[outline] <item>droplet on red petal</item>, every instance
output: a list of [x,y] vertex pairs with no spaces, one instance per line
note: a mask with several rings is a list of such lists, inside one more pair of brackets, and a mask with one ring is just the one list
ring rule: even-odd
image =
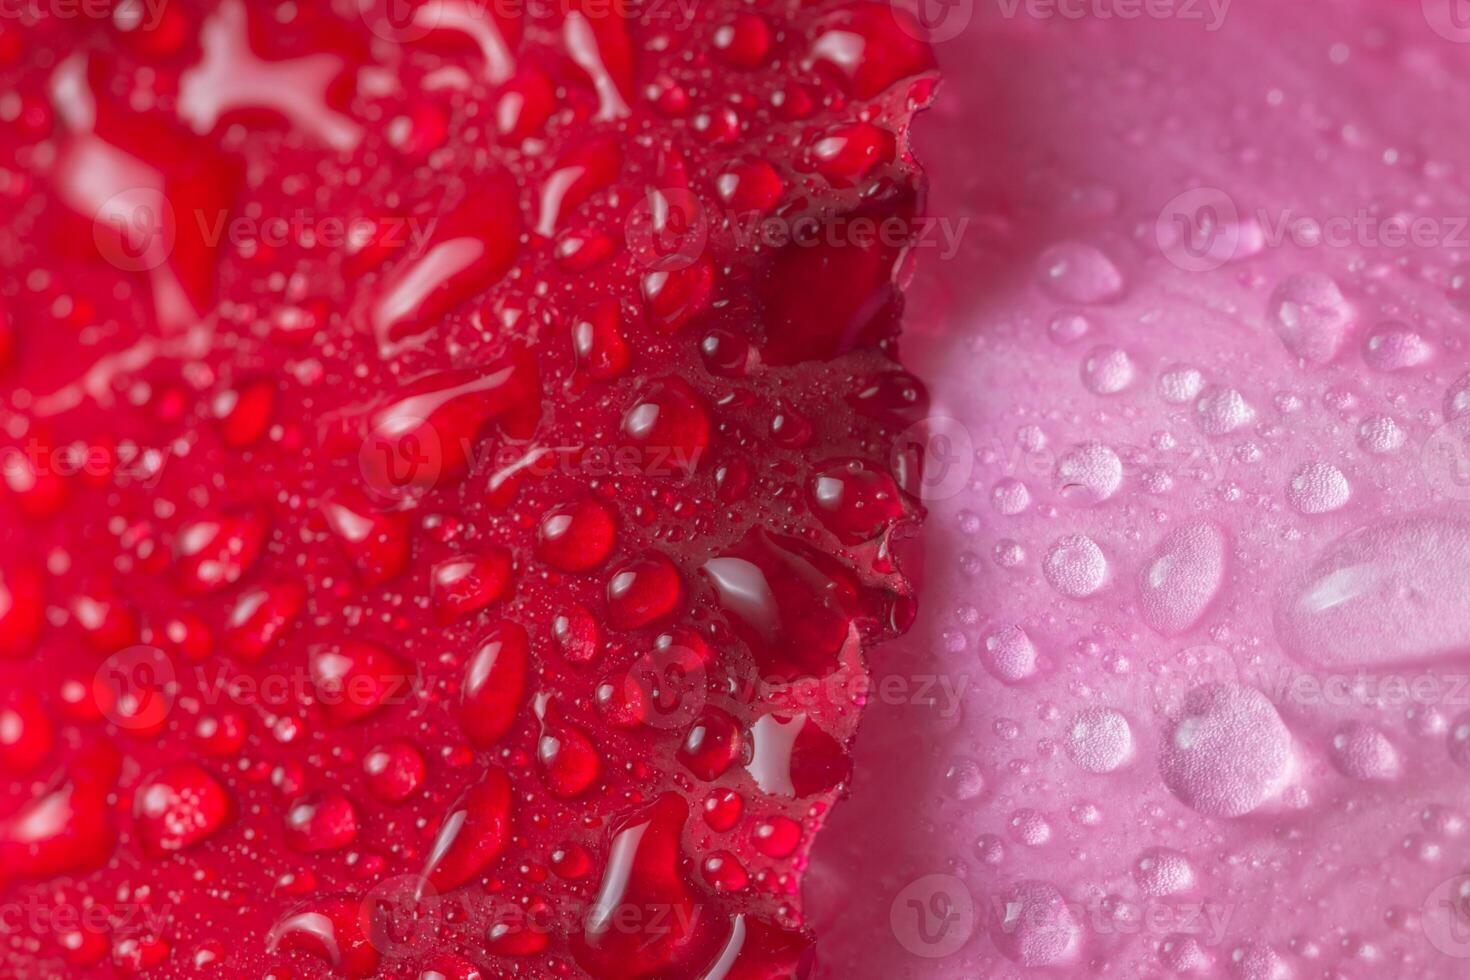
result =
[[183,850],[220,831],[234,816],[234,807],[227,790],[207,771],[194,763],[174,763],[152,774],[135,791],[134,802],[135,825],[140,843],[149,854],[159,856]]
[[98,745],[64,767],[41,792],[0,822],[0,872],[8,876],[39,879],[91,870],[105,863],[113,851],[116,838],[109,801],[118,766],[117,754],[109,746]]
[[798,822],[788,817],[778,815],[757,821],[752,831],[752,840],[757,849],[768,856],[775,858],[787,857],[795,851],[802,838],[802,828]]
[[607,234],[594,228],[574,228],[561,233],[558,237],[554,253],[560,266],[569,273],[585,272],[596,268],[617,252],[618,242]]
[[[599,891],[584,921],[581,933],[572,936],[574,958],[585,971],[605,980],[627,980],[652,975],[684,975],[712,961],[716,945],[729,928],[722,915],[701,902],[683,874],[682,836],[688,805],[676,794],[664,794],[650,807],[623,820],[614,831]],[[631,923],[623,910],[630,908],[668,910],[656,923],[650,916]]]
[[797,449],[805,447],[813,438],[814,430],[810,421],[799,411],[782,399],[778,404],[776,413],[772,417],[769,429],[770,436],[777,445],[789,449]]
[[423,784],[426,773],[425,759],[417,747],[403,740],[395,740],[370,751],[364,758],[363,765],[370,791],[380,799],[392,803],[401,803],[419,791]]
[[571,799],[591,788],[599,780],[602,769],[602,760],[589,738],[578,728],[566,719],[554,701],[544,699],[539,701],[537,711],[542,725],[537,744],[537,759],[543,782],[553,795],[561,799]]
[[200,716],[194,726],[194,741],[204,753],[221,757],[234,756],[242,747],[248,734],[248,722],[237,712],[227,710]]
[[764,668],[786,678],[808,674],[823,676],[833,669],[844,646],[853,638],[858,604],[858,588],[850,573],[835,562],[797,541],[755,529],[736,547],[706,562],[702,570],[713,585],[719,601],[735,629],[748,644]]
[[592,856],[585,847],[575,843],[568,843],[560,846],[551,853],[549,863],[552,870],[561,878],[574,881],[585,877],[593,869]]
[[486,950],[497,956],[522,957],[532,956],[542,952],[551,944],[547,926],[518,907],[512,907],[502,920],[493,922],[485,931]]
[[33,649],[42,628],[45,605],[45,579],[37,568],[24,558],[14,558],[0,564],[0,659],[16,659],[26,655]]
[[209,625],[200,616],[187,612],[183,612],[169,618],[160,628],[150,628],[144,632],[143,642],[155,645],[165,653],[179,660],[198,662],[208,659],[214,650],[214,637]]
[[350,799],[340,792],[323,792],[301,797],[290,804],[285,813],[285,840],[289,847],[304,853],[314,853],[340,849],[349,845],[356,839],[358,830],[357,812]]
[[602,632],[597,620],[585,606],[575,605],[554,616],[552,625],[554,638],[563,657],[572,663],[583,664],[593,662],[601,652]]
[[619,565],[609,577],[607,589],[607,616],[609,624],[620,630],[632,630],[655,623],[672,615],[678,608],[682,594],[681,576],[671,560],[657,552],[646,552]]
[[758,285],[766,335],[760,351],[763,361],[775,365],[830,359],[852,349],[877,346],[895,332],[901,304],[895,275],[903,246],[914,235],[917,201],[911,189],[892,184],[857,209],[832,215],[820,224],[798,224],[789,242],[768,261]]
[[214,591],[238,582],[252,566],[258,556],[267,531],[266,520],[257,514],[244,513],[203,518],[186,523],[178,532],[175,548],[181,584],[187,593],[196,595]]
[[734,457],[726,460],[714,471],[718,496],[723,502],[734,503],[743,500],[748,494],[754,479],[750,463],[742,457]]
[[544,72],[534,68],[523,69],[502,87],[494,107],[496,129],[503,138],[511,142],[519,142],[540,132],[557,106],[555,88]]
[[243,593],[236,602],[228,617],[222,639],[223,646],[232,655],[246,661],[258,660],[286,633],[301,612],[306,598],[305,590],[295,582],[270,584]]
[[677,378],[665,378],[651,384],[641,392],[624,413],[621,428],[626,444],[639,450],[639,465],[650,475],[688,477],[699,467],[710,442],[711,423],[703,401],[686,382]]
[[480,611],[506,598],[510,594],[512,579],[512,556],[508,549],[492,545],[486,547],[480,554],[449,559],[435,565],[431,573],[431,597],[438,622],[443,625]]
[[606,300],[588,309],[572,325],[571,336],[580,371],[593,380],[606,380],[617,377],[627,370],[631,357],[624,334],[620,306],[615,300]]
[[411,554],[411,532],[408,518],[405,514],[384,512],[374,509],[360,493],[340,492],[323,503],[323,510],[328,524],[345,554],[353,563],[361,580],[367,585],[378,585],[397,577],[406,569]]
[[811,971],[813,942],[810,936],[782,928],[770,922],[747,914],[736,916],[727,938],[715,961],[718,966],[726,971],[722,975],[732,980],[771,980],[808,975]]
[[808,498],[814,512],[828,529],[837,535],[844,543],[853,544],[872,539],[887,526],[903,517],[904,505],[896,483],[890,475],[863,461],[854,459],[832,461],[819,467],[808,484]]
[[745,888],[749,881],[748,874],[738,858],[729,851],[719,850],[709,853],[701,863],[701,872],[705,882],[717,891],[739,891]]
[[715,832],[725,832],[736,826],[742,816],[744,808],[744,800],[737,791],[730,789],[716,789],[706,798],[703,805],[703,816],[706,824]]
[[701,357],[706,367],[711,373],[725,377],[741,377],[748,373],[751,366],[751,346],[745,338],[727,330],[716,328],[705,335],[700,344]]
[[616,515],[610,506],[594,498],[584,498],[555,505],[543,513],[538,529],[537,554],[544,562],[562,571],[575,572],[586,571],[602,563],[612,551],[617,531]]
[[317,646],[309,654],[309,673],[315,689],[317,700],[327,717],[340,724],[350,723],[372,714],[387,704],[401,703],[409,699],[413,692],[414,672],[395,656],[378,646],[360,641],[346,641],[338,644]]
[[153,935],[128,936],[118,940],[112,948],[112,957],[113,965],[122,975],[129,976],[136,975],[165,963],[171,955],[172,945],[165,939]]
[[758,158],[738,163],[716,177],[716,190],[722,202],[736,212],[765,214],[771,211],[780,200],[784,191],[784,184],[774,167],[768,161]]
[[812,161],[818,171],[838,186],[846,186],[864,176],[877,166],[891,161],[894,153],[894,139],[892,134],[870,123],[858,122],[836,127],[823,135],[812,145]]
[[769,24],[760,15],[742,12],[718,28],[713,37],[713,46],[721,59],[732,66],[748,69],[759,65],[767,58],[772,42]]
[[445,953],[435,956],[428,963],[425,969],[418,974],[417,980],[485,980],[485,976],[480,967],[457,955]]
[[482,430],[493,419],[505,419],[539,408],[539,385],[534,361],[518,353],[475,368],[444,371],[420,376],[404,384],[387,402],[370,413],[366,421],[367,430],[358,449],[359,464],[373,494],[385,500],[406,499],[431,488],[455,484],[465,476],[473,461]]
[[266,940],[269,952],[299,951],[320,959],[353,980],[363,980],[377,973],[382,958],[372,942],[371,904],[355,898],[339,896],[297,907],[276,923]]
[[50,752],[54,739],[53,725],[38,698],[29,690],[17,683],[12,682],[0,687],[0,770],[12,775],[29,773],[39,765]]
[[739,725],[729,713],[714,707],[707,707],[687,733],[678,751],[678,758],[689,771],[702,780],[713,781],[725,772],[740,758],[743,747],[743,735]]
[[545,237],[553,236],[564,217],[593,194],[611,185],[617,178],[622,162],[621,152],[615,139],[600,135],[570,149],[559,158],[556,165],[544,180],[539,197],[540,210],[536,225],[536,232]]
[[427,885],[440,892],[455,888],[473,879],[487,869],[503,851],[510,836],[512,800],[510,781],[502,769],[491,767],[482,780],[450,806],[443,819],[427,860],[423,876]]
[[91,929],[76,929],[60,932],[57,938],[63,956],[67,963],[74,966],[85,967],[92,966],[100,962],[109,952],[108,937]]
[[767,715],[755,721],[750,730],[751,754],[746,769],[762,791],[775,796],[804,797],[830,790],[850,776],[850,760],[842,744],[804,715],[790,717]]
[[133,613],[110,588],[86,588],[72,595],[70,606],[75,622],[82,631],[89,646],[98,653],[110,654],[135,644],[139,637],[137,621]]
[[524,698],[529,664],[529,639],[524,627],[509,621],[501,621],[490,632],[467,664],[461,693],[460,718],[462,728],[473,743],[483,748],[496,744],[511,730]]
[[237,448],[247,446],[259,440],[269,427],[275,403],[275,385],[271,380],[259,379],[223,391],[216,395],[212,407],[221,437],[227,445]]
[[0,465],[0,479],[15,502],[27,517],[37,520],[46,520],[56,515],[71,498],[68,483],[50,461],[62,459],[63,455],[47,434],[38,434],[30,439],[24,448],[15,448],[4,453]]
[[858,3],[823,18],[809,51],[811,61],[834,74],[860,99],[872,98],[902,80],[934,69],[933,55],[920,26],[901,8],[879,3]]
[[645,274],[642,280],[642,292],[648,312],[654,326],[664,333],[675,333],[708,306],[712,293],[716,274],[711,259],[702,255],[692,263],[678,269],[659,269]]
[[519,250],[520,224],[516,185],[507,175],[495,173],[482,180],[478,190],[436,224],[433,235],[412,257],[395,268],[386,279],[368,315],[381,350],[391,355],[433,327],[456,307],[494,284],[511,266]]

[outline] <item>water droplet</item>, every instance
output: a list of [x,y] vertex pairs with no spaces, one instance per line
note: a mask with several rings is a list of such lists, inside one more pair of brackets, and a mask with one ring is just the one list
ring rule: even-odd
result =
[[1012,961],[1026,967],[1058,966],[1073,961],[1078,954],[1081,940],[1081,928],[1063,896],[1054,885],[1043,881],[1022,881],[1009,890],[1001,907],[1004,916],[995,916],[990,930],[991,938],[1002,954]]
[[1393,453],[1402,448],[1407,438],[1407,434],[1394,418],[1388,415],[1376,414],[1365,417],[1360,423],[1357,434],[1357,443],[1364,451],[1377,455],[1385,455]]
[[1099,503],[1110,498],[1121,486],[1123,474],[1123,462],[1111,448],[1100,443],[1088,443],[1070,448],[1058,461],[1055,477],[1056,491],[1071,503],[1086,505]]
[[220,830],[234,817],[234,806],[229,796],[217,780],[200,766],[190,763],[176,763],[152,774],[137,789],[134,799],[135,823],[140,843],[149,854],[160,856],[180,851],[197,843]]
[[983,661],[988,670],[997,678],[1008,684],[1020,683],[1036,674],[1039,667],[1039,653],[1023,628],[1018,625],[1011,625],[992,632],[984,641]]
[[1086,317],[1078,313],[1060,313],[1049,322],[1048,329],[1049,335],[1054,342],[1063,346],[1077,342],[1088,334],[1091,328],[1091,324]]
[[1203,392],[1195,404],[1195,420],[1200,429],[1208,435],[1224,435],[1235,431],[1251,423],[1255,415],[1254,411],[1241,393],[1233,388],[1210,387]]
[[1344,775],[1357,780],[1375,782],[1391,781],[1399,776],[1402,766],[1400,755],[1390,739],[1378,727],[1358,721],[1341,725],[1330,738],[1330,752],[1333,763]]
[[1270,298],[1269,314],[1278,335],[1289,351],[1296,356],[1318,364],[1324,364],[1333,359],[1345,340],[1352,324],[1353,312],[1333,278],[1319,273],[1301,273],[1290,277],[1277,287]]
[[1024,482],[1018,479],[1006,477],[996,482],[991,491],[991,501],[997,512],[1009,516],[1014,516],[1025,512],[1030,505],[1031,499],[1029,490]]
[[1122,274],[1109,258],[1096,247],[1081,242],[1064,242],[1047,248],[1039,257],[1037,267],[1038,280],[1042,288],[1054,298],[1062,302],[1082,305],[1112,301],[1120,297],[1124,287]]
[[468,738],[476,745],[483,748],[497,744],[510,732],[524,700],[529,663],[529,639],[524,628],[516,623],[504,620],[494,625],[466,665],[461,691],[460,722]]
[[1133,736],[1128,721],[1122,714],[1112,709],[1098,706],[1085,709],[1074,716],[1067,730],[1067,751],[1076,764],[1089,772],[1106,773],[1114,771],[1127,763],[1134,754]]
[[1198,369],[1185,365],[1174,365],[1164,371],[1159,377],[1158,388],[1161,399],[1171,404],[1184,404],[1194,400],[1200,393],[1204,385],[1204,376]]
[[1290,505],[1300,513],[1310,515],[1332,512],[1346,506],[1351,494],[1351,489],[1345,475],[1333,464],[1322,462],[1313,462],[1298,468],[1293,474],[1287,488],[1286,495]]
[[1180,800],[1198,812],[1212,816],[1236,817],[1249,813],[1281,794],[1295,767],[1291,736],[1271,703],[1260,691],[1242,685],[1210,683],[1194,688],[1185,698],[1182,713],[1170,728],[1160,755],[1160,772],[1166,785]]
[[1109,395],[1124,391],[1132,382],[1135,375],[1135,367],[1129,355],[1121,348],[1099,346],[1089,351],[1082,364],[1082,380],[1087,389],[1096,395]]
[[1093,595],[1107,584],[1109,565],[1100,547],[1086,534],[1073,534],[1062,537],[1052,544],[1043,562],[1043,569],[1046,579],[1057,592],[1070,598],[1081,599]]
[[1187,892],[1194,887],[1196,879],[1194,870],[1187,857],[1178,851],[1162,847],[1146,849],[1134,864],[1133,875],[1141,890],[1152,896],[1162,896]]
[[1433,357],[1433,348],[1419,333],[1403,323],[1387,323],[1376,326],[1364,340],[1363,349],[1363,360],[1373,369],[1386,372],[1410,369],[1427,363]]
[[1207,521],[1199,521],[1170,531],[1140,568],[1138,580],[1140,608],[1145,621],[1160,634],[1171,636],[1184,632],[1198,622],[1218,593],[1224,581],[1227,557],[1225,536],[1217,526]]

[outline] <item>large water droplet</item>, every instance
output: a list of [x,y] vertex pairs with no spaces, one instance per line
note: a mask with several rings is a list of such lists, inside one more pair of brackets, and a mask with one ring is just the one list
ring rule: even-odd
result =
[[1326,547],[1285,593],[1277,609],[1276,628],[1284,648],[1301,661],[1334,668],[1363,668],[1441,659],[1470,652],[1470,608],[1463,598],[1470,593],[1470,524],[1446,517],[1419,516],[1364,526]]
[[1279,285],[1270,298],[1268,313],[1282,343],[1295,355],[1320,365],[1332,360],[1344,342],[1351,327],[1353,312],[1334,279],[1322,273],[1300,273],[1289,278]]
[[1164,783],[1184,804],[1205,815],[1233,817],[1247,814],[1279,795],[1293,772],[1292,738],[1272,704],[1259,690],[1241,685],[1209,683],[1195,688],[1186,697],[1180,717],[1172,725],[1161,748],[1159,766]]
[[1224,579],[1227,555],[1225,535],[1210,521],[1199,521],[1171,531],[1145,561],[1138,575],[1139,600],[1143,618],[1153,629],[1167,636],[1181,634],[1197,623],[1220,590]]
[[1124,286],[1122,274],[1109,258],[1096,247],[1081,242],[1064,242],[1046,249],[1038,259],[1037,268],[1038,280],[1043,289],[1056,299],[1064,303],[1081,304],[1108,302],[1121,296]]

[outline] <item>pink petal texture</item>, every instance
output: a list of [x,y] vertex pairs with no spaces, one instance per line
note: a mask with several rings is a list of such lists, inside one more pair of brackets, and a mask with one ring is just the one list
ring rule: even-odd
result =
[[814,853],[808,887],[824,977],[1451,978],[1470,976],[1470,187],[1470,6],[1459,0],[1412,2],[1016,3],[934,5],[930,25],[947,80],[935,110],[917,126],[916,150],[932,177],[930,238],[916,253],[904,359],[932,388],[921,616],[910,636],[879,652],[851,800],[837,810]]

